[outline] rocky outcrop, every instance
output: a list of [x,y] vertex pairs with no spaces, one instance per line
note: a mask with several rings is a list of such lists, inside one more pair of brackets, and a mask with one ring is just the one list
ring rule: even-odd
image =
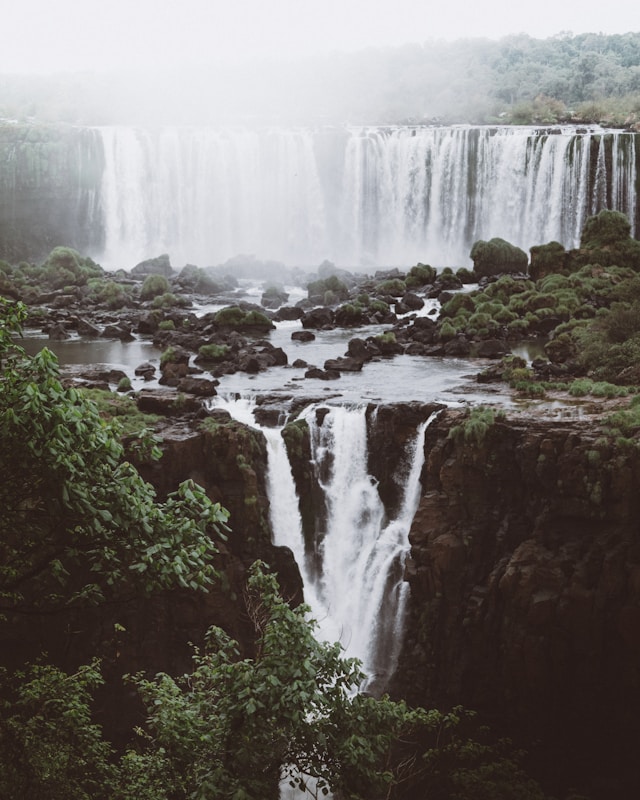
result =
[[405,646],[394,690],[413,702],[444,707],[460,703],[477,710],[527,744],[552,789],[579,787],[591,797],[635,797],[640,789],[633,750],[640,739],[640,481],[640,450],[616,446],[586,422],[562,423],[532,419],[497,422],[482,437],[465,439],[459,412],[448,411],[427,432],[423,493],[410,533],[411,555],[406,574],[411,586],[410,616]]

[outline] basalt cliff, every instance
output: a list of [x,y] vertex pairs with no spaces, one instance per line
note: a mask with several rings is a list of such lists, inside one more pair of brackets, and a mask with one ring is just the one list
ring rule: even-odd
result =
[[414,703],[449,707],[458,703],[477,710],[484,718],[527,744],[537,771],[558,794],[573,787],[591,797],[632,797],[640,787],[635,751],[640,735],[640,539],[638,524],[640,508],[640,451],[614,445],[590,418],[566,421],[515,416],[495,423],[479,438],[466,437],[457,411],[447,411],[427,431],[422,497],[410,532],[411,554],[406,573],[411,586],[410,612],[403,652],[392,690]]

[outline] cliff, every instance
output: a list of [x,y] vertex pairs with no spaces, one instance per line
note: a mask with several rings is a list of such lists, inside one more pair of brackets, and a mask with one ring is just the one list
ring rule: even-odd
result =
[[466,441],[460,427],[462,412],[446,411],[427,432],[422,498],[410,532],[411,556],[406,570],[412,593],[406,639],[393,691],[418,704],[445,707],[462,703],[528,745],[536,771],[557,791],[577,786],[591,797],[635,797],[640,787],[635,751],[640,737],[640,491],[640,449],[615,447],[591,421],[559,422],[526,417],[496,422],[480,441]]
[[94,130],[62,125],[17,124],[0,124],[0,152],[2,156],[0,168],[0,258],[15,262],[23,259],[36,260],[43,258],[56,246],[65,245],[84,251],[100,245],[103,233],[95,217],[99,202],[98,193],[103,166],[103,155],[98,134]]

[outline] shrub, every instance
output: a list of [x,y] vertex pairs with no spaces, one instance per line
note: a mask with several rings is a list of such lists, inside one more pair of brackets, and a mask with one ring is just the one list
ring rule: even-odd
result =
[[142,300],[149,300],[165,294],[169,293],[169,282],[165,276],[156,274],[151,274],[146,277],[141,289],[140,296]]
[[580,247],[586,249],[595,249],[610,246],[625,241],[630,238],[631,228],[629,220],[623,213],[617,211],[602,210],[597,215],[589,217],[585,222],[581,233]]
[[488,241],[480,240],[475,242],[469,254],[474,263],[474,272],[479,277],[491,276],[503,273],[518,273],[527,271],[528,263],[527,254],[519,248],[500,238],[494,238]]
[[198,351],[198,360],[212,361],[216,362],[224,360],[228,355],[231,349],[228,345],[224,344],[221,345],[212,343],[211,344],[201,345]]
[[419,288],[425,285],[433,283],[437,275],[437,271],[429,265],[419,263],[410,269],[405,281],[407,289]]
[[561,273],[566,267],[566,252],[564,246],[555,240],[545,245],[539,245],[530,248],[531,260],[529,271],[530,276],[533,280],[537,281],[550,274]]
[[189,304],[189,300],[183,297],[179,297],[170,292],[166,292],[155,296],[152,302],[152,307],[155,309],[160,309],[178,307],[184,307]]
[[471,409],[470,413],[464,421],[459,425],[454,426],[449,432],[448,437],[454,441],[474,445],[481,445],[484,441],[489,430],[495,423],[498,420],[504,419],[504,412],[500,411],[496,412],[491,408],[483,406],[479,406]]
[[380,294],[386,295],[390,295],[394,297],[402,297],[406,292],[406,285],[405,281],[398,278],[383,281],[376,287],[376,291]]

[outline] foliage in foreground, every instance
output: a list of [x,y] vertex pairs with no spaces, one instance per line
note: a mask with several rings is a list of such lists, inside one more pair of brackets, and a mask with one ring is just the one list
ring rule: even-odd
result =
[[163,503],[156,502],[154,488],[142,480],[134,466],[125,459],[117,425],[102,419],[95,404],[77,389],[61,385],[57,360],[47,348],[30,358],[13,342],[13,333],[18,332],[26,310],[1,299],[3,318],[0,328],[0,356],[3,368],[0,383],[0,493],[0,614],[25,613],[42,606],[50,610],[82,601],[97,601],[134,588],[148,592],[174,586],[203,588],[214,579],[215,540],[223,536],[227,514],[218,504],[213,504],[193,482],[185,482]]
[[218,628],[210,629],[205,650],[194,652],[193,671],[176,679],[163,673],[150,680],[141,675],[130,678],[144,701],[148,720],[137,731],[137,740],[118,761],[90,716],[91,691],[102,682],[95,663],[69,676],[51,666],[29,667],[6,682],[0,706],[0,796],[19,796],[25,800],[89,800],[199,800],[276,798],[281,780],[301,789],[310,782],[320,797],[329,788],[345,800],[366,800],[417,795],[460,800],[487,798],[494,800],[544,800],[540,789],[519,766],[520,756],[507,741],[493,741],[473,723],[473,716],[459,709],[449,713],[410,709],[403,703],[356,693],[364,677],[356,660],[343,658],[339,644],[318,643],[304,606],[292,610],[279,595],[276,579],[256,563],[248,582],[247,605],[258,636],[255,657],[240,659],[237,644]]

